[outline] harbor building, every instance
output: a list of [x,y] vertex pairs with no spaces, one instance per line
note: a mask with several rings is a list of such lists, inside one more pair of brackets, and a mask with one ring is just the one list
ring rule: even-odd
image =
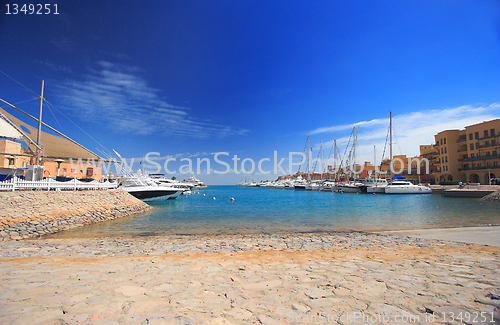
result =
[[482,123],[467,126],[462,130],[445,130],[435,135],[435,164],[437,168],[433,175],[437,183],[445,181],[458,181],[485,184],[490,184],[490,180],[500,177],[500,118]]

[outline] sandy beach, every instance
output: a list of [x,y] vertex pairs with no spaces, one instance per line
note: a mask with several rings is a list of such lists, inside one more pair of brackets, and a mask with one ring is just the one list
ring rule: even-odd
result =
[[421,238],[414,236],[364,233],[360,232],[248,235],[121,237],[69,239],[40,239],[1,243],[0,276],[0,324],[295,324],[310,323],[353,324],[359,323],[372,324],[404,323],[415,324],[469,323],[496,324],[500,322],[499,309],[500,247]]

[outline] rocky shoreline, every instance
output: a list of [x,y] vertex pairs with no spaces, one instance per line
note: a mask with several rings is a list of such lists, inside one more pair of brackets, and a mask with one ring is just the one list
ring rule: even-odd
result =
[[0,241],[17,240],[41,236],[95,223],[114,219],[148,211],[151,207],[122,190],[102,190],[98,191],[37,191],[15,192],[0,192]]

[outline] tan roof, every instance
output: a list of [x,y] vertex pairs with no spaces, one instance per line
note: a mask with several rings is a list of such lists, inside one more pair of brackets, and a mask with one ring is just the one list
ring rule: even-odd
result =
[[[76,144],[62,137],[50,134],[42,131],[41,133],[42,155],[44,157],[59,158],[72,158],[79,159],[77,158],[87,159],[87,158],[99,160],[99,156],[88,149],[78,144]],[[37,138],[38,130],[14,117],[1,108],[0,111],[9,119],[26,133],[29,138],[36,142]],[[35,148],[31,143],[27,142],[28,146],[35,152]]]

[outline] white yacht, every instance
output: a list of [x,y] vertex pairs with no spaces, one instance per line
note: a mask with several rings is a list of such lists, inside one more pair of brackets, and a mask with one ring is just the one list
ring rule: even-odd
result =
[[183,190],[169,186],[162,185],[158,185],[152,178],[145,174],[133,174],[121,178],[119,188],[124,190],[132,195],[137,198],[145,201],[157,199],[174,199],[178,197],[183,191]]
[[370,194],[375,193],[385,193],[385,190],[388,184],[388,183],[385,179],[371,178],[367,178],[364,180],[364,184],[366,187],[366,192]]
[[203,188],[207,187],[203,182],[197,179],[196,178],[195,176],[191,176],[184,182],[187,183],[191,184],[196,188]]
[[337,192],[344,193],[361,193],[363,192],[364,184],[360,182],[356,181],[349,181],[351,182],[336,185]]
[[421,185],[416,185],[407,180],[397,180],[386,186],[385,191],[386,194],[428,194],[432,193],[432,189],[427,186]]
[[322,182],[318,181],[312,181],[312,182],[306,185],[305,190],[320,191],[322,188]]

